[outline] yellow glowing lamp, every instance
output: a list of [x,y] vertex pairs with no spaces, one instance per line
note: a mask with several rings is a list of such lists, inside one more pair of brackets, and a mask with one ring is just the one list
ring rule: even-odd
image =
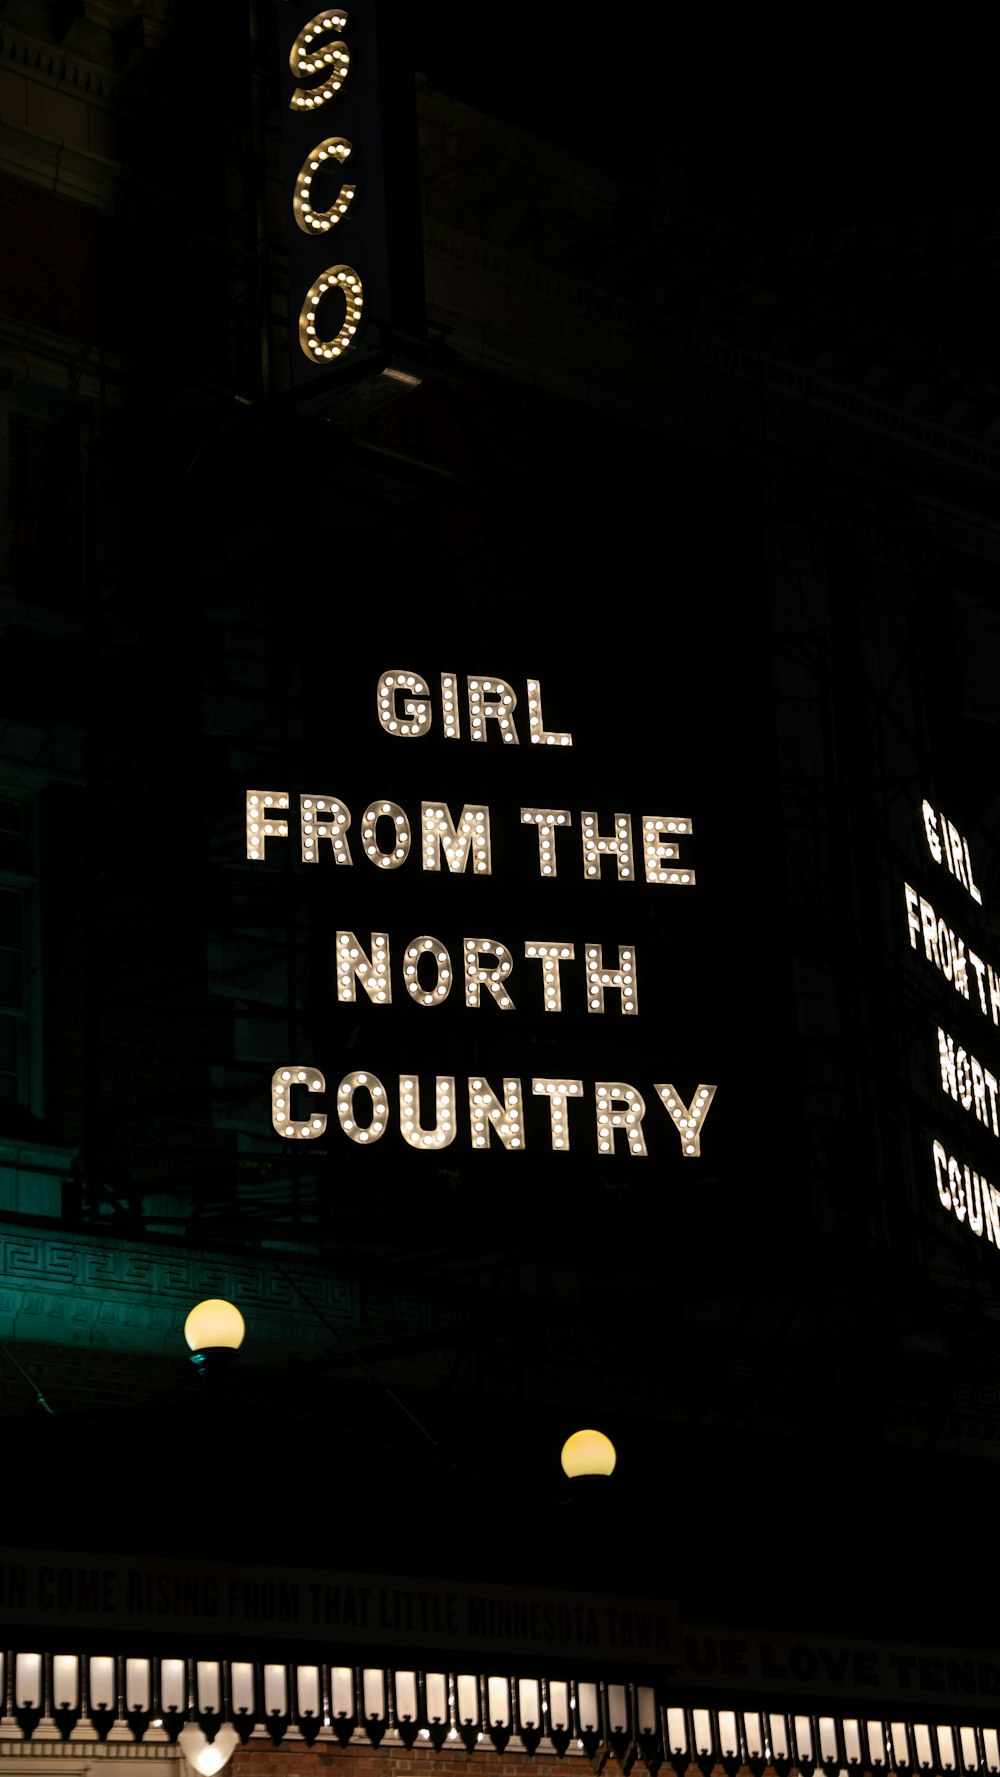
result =
[[214,1777],[228,1762],[239,1743],[239,1736],[232,1724],[224,1722],[220,1725],[213,1740],[209,1740],[197,1723],[188,1722],[178,1736],[178,1743],[189,1766],[201,1777]]
[[207,1299],[195,1306],[185,1320],[184,1335],[192,1355],[192,1361],[202,1370],[209,1360],[235,1358],[245,1336],[245,1322],[239,1310],[231,1303],[223,1299]]
[[574,1433],[566,1440],[561,1453],[562,1468],[568,1477],[601,1475],[608,1476],[613,1472],[617,1459],[614,1445],[606,1435],[594,1429],[583,1429]]

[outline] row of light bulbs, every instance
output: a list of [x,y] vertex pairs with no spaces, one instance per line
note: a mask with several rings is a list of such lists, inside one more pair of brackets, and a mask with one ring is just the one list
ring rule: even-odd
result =
[[[191,1310],[185,1322],[184,1333],[193,1361],[203,1374],[209,1366],[234,1359],[245,1338],[245,1322],[238,1308],[225,1299],[206,1299]],[[610,1439],[597,1429],[587,1428],[575,1432],[566,1440],[561,1453],[562,1468],[568,1477],[593,1476],[610,1476],[616,1465],[616,1451]]]

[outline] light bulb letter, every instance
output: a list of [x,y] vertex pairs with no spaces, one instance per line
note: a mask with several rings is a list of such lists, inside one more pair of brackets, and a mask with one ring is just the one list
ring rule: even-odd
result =
[[655,1088],[666,1110],[676,1127],[684,1157],[700,1157],[701,1131],[717,1090],[717,1085],[698,1084],[690,1103],[686,1104],[673,1085],[656,1083]]
[[271,1121],[276,1133],[284,1137],[308,1139],[322,1136],[327,1127],[327,1115],[318,1112],[304,1122],[291,1117],[291,1095],[293,1088],[302,1087],[310,1093],[324,1092],[326,1088],[325,1078],[319,1070],[297,1064],[291,1064],[274,1072],[271,1084]]
[[313,111],[330,101],[340,90],[349,71],[350,57],[346,44],[337,37],[329,38],[329,33],[343,30],[347,26],[348,13],[339,7],[312,17],[295,38],[289,53],[289,65],[296,79],[319,74],[320,78],[312,87],[296,86],[290,101],[290,108],[299,111]]
[[540,681],[527,679],[527,698],[529,714],[529,737],[532,744],[572,746],[572,736],[570,732],[551,731],[545,730]]
[[570,1139],[567,1112],[568,1101],[582,1097],[583,1083],[578,1079],[555,1079],[536,1077],[532,1079],[533,1095],[548,1097],[550,1105],[550,1132],[552,1148],[557,1151],[569,1151]]
[[383,672],[378,679],[376,696],[378,721],[385,732],[398,738],[418,738],[427,733],[433,720],[428,686],[421,676],[416,673],[396,670]]
[[422,844],[422,866],[425,871],[440,871],[442,851],[450,872],[458,874],[466,870],[471,851],[474,875],[491,875],[491,841],[489,808],[483,805],[464,805],[456,828],[446,804],[423,801],[421,808]]
[[302,794],[300,799],[301,860],[308,864],[318,862],[320,842],[327,840],[331,844],[335,865],[350,866],[353,862],[346,835],[351,823],[351,815],[348,808],[335,797]]
[[339,929],[336,934],[336,955],[337,997],[340,1002],[354,1002],[356,998],[355,982],[359,980],[373,1004],[390,1004],[392,999],[390,972],[390,951],[388,933],[378,932],[371,933],[371,955],[367,954],[353,931]]
[[[481,988],[485,986],[503,1012],[516,1009],[504,985],[513,965],[511,952],[499,941],[484,937],[464,938],[465,976],[465,1003],[468,1008],[479,1008],[481,1001]],[[483,966],[480,958],[485,958],[488,966]]]
[[475,742],[486,741],[489,721],[495,721],[504,743],[518,745],[519,739],[513,717],[517,699],[508,682],[497,678],[475,678],[470,675],[467,679],[467,693],[471,740]]
[[247,790],[246,795],[246,855],[249,860],[263,860],[265,856],[265,845],[268,838],[288,838],[287,812],[289,804],[288,791]]
[[614,832],[607,835],[600,833],[597,813],[586,811],[581,814],[584,876],[589,880],[600,880],[603,859],[614,856],[617,864],[617,873],[619,881],[630,881],[634,879],[633,867],[631,817],[627,814],[617,813],[614,818]]

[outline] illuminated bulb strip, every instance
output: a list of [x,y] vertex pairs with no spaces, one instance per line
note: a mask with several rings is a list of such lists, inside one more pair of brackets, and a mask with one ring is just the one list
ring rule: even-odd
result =
[[372,952],[368,956],[353,931],[337,930],[336,937],[338,1000],[354,1002],[356,998],[355,981],[360,980],[370,1000],[377,1004],[391,1004],[390,957],[388,933],[376,932],[371,933]]
[[[384,869],[396,869],[405,861],[411,847],[411,830],[407,814],[397,803],[389,801],[377,801],[369,805],[362,817],[361,834],[366,853],[371,862]],[[378,821],[383,818],[391,820],[395,827],[395,843],[391,851],[385,852],[379,846],[377,836]]]
[[480,679],[470,677],[467,682],[471,741],[483,741],[487,738],[487,725],[490,720],[496,721],[505,744],[519,744],[519,739],[513,719],[513,712],[517,699],[507,682],[501,679]]
[[473,874],[490,875],[492,867],[490,816],[486,805],[464,805],[456,830],[447,805],[423,802],[421,806],[422,835],[422,862],[424,871],[440,871],[442,850],[451,873],[462,873],[467,867],[470,847],[473,855]]
[[277,810],[287,810],[289,805],[288,793],[283,791],[248,790],[246,794],[246,851],[248,860],[260,860],[264,859],[266,839],[270,837],[286,838],[288,834],[287,818],[274,818]]
[[316,44],[316,37],[327,32],[344,30],[349,14],[341,9],[331,9],[314,16],[298,34],[290,50],[289,62],[292,73],[298,78],[319,73],[324,78],[312,88],[295,87],[289,107],[300,111],[316,110],[339,92],[349,71],[350,57],[348,48],[339,38],[329,42],[321,50]]
[[[403,973],[406,990],[417,1003],[426,1007],[442,1003],[449,995],[453,982],[450,953],[440,941],[430,935],[420,935],[414,939],[406,949]],[[424,989],[419,978],[418,967],[420,960],[429,956],[435,964],[436,976],[433,989]]]
[[332,159],[342,166],[352,152],[352,143],[343,137],[329,137],[317,144],[310,152],[302,166],[296,179],[293,196],[293,212],[298,227],[308,235],[327,232],[345,216],[357,189],[354,185],[343,183],[331,205],[325,209],[316,209],[312,202],[312,187],[314,179],[324,170],[325,163]]
[[325,839],[331,843],[335,864],[351,866],[353,861],[346,836],[351,820],[350,810],[336,798],[302,794],[300,800],[301,855],[304,863],[317,863],[320,842]]
[[602,835],[599,830],[597,814],[585,811],[581,816],[585,877],[592,879],[600,879],[603,857],[614,855],[616,859],[618,879],[629,880],[633,879],[631,818],[628,814],[616,813],[614,836]]
[[413,738],[423,736],[431,726],[432,716],[429,688],[419,675],[400,671],[384,672],[379,678],[376,690],[377,714],[379,722],[384,731],[396,737]]
[[562,1080],[536,1077],[532,1079],[533,1095],[548,1097],[550,1102],[550,1121],[551,1145],[554,1150],[566,1151],[571,1147],[566,1109],[569,1099],[582,1095],[583,1083],[578,1079],[568,1079]]
[[557,828],[572,826],[572,816],[569,810],[562,809],[548,809],[522,806],[520,813],[522,824],[536,826],[538,833],[539,857],[539,869],[542,876],[556,877],[557,873],[557,863],[554,836]]
[[442,713],[444,736],[448,739],[460,739],[460,726],[457,696],[457,679],[455,674],[445,672],[441,673]]
[[441,1148],[451,1144],[456,1134],[455,1109],[455,1080],[453,1076],[436,1076],[436,1122],[433,1130],[424,1129],[420,1122],[420,1094],[418,1081],[414,1076],[401,1075],[399,1079],[400,1089],[400,1129],[404,1139],[411,1147],[424,1150]]
[[525,1145],[521,1121],[521,1083],[519,1079],[505,1077],[503,1083],[504,1099],[502,1104],[488,1083],[482,1078],[468,1077],[468,1090],[472,1146],[476,1148],[486,1148],[490,1146],[491,1133],[497,1135],[505,1149],[519,1149]]
[[[483,937],[473,937],[464,939],[465,963],[465,1002],[467,1007],[476,1008],[480,1006],[481,987],[486,987],[502,1011],[514,1010],[514,1003],[501,985],[511,971],[513,964],[510,952],[498,941]],[[491,957],[497,965],[493,968],[484,968],[477,959],[481,956]]]
[[[300,348],[306,356],[317,363],[339,358],[352,343],[360,323],[364,305],[363,288],[359,275],[352,267],[341,264],[330,267],[315,280],[307,292],[300,312],[298,333]],[[338,290],[345,303],[344,318],[337,333],[327,338],[320,337],[317,326],[317,312],[324,295]]]
[[686,886],[695,884],[696,876],[694,870],[684,867],[670,867],[681,857],[675,837],[692,833],[692,821],[687,817],[657,816],[644,816],[642,821],[645,874],[647,882]]
[[571,732],[547,731],[544,726],[540,681],[527,679],[527,695],[529,715],[529,737],[532,744],[539,744],[569,746],[573,745]]
[[526,941],[524,949],[525,958],[537,958],[542,962],[543,984],[543,1009],[547,1012],[558,1012],[562,1011],[560,965],[563,960],[572,960],[576,957],[574,944],[545,943],[540,941]]
[[[386,1128],[388,1104],[385,1088],[379,1078],[367,1072],[355,1071],[345,1076],[340,1083],[337,1093],[337,1114],[341,1129],[350,1140],[359,1145],[370,1145],[382,1137]],[[370,1096],[372,1115],[368,1125],[359,1125],[355,1110],[355,1094],[360,1088]]]
[[273,1073],[271,1085],[272,1124],[277,1133],[283,1137],[304,1139],[321,1137],[327,1128],[327,1115],[318,1112],[305,1122],[290,1117],[292,1087],[304,1086],[309,1093],[326,1091],[325,1078],[319,1070],[292,1064]]
[[595,1082],[598,1150],[602,1153],[613,1153],[615,1149],[615,1132],[620,1129],[626,1132],[630,1156],[646,1156],[647,1150],[641,1127],[646,1108],[642,1094],[629,1084],[620,1082]]
[[589,943],[586,948],[586,968],[588,1011],[594,1013],[604,1013],[604,989],[611,987],[621,991],[621,1012],[625,1015],[637,1015],[637,984],[634,948],[619,947],[618,954],[619,961],[617,970],[604,967],[602,946]]
[[717,1089],[716,1085],[700,1084],[696,1089],[690,1105],[686,1105],[673,1085],[656,1083],[655,1089],[676,1126],[684,1157],[698,1157],[700,1153],[700,1139],[702,1127]]

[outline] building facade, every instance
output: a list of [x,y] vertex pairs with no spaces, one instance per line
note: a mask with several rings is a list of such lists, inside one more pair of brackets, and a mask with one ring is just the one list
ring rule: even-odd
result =
[[[933,293],[988,263],[988,218],[801,225],[678,162],[630,179],[435,87],[392,9],[152,4],[7,2],[0,12],[3,436],[7,462],[0,737],[2,1400],[11,1466],[3,1563],[5,1754],[179,1760],[179,1725],[238,1724],[240,1763],[577,1757],[711,1770],[1000,1769],[988,1546],[997,1449],[998,1085],[995,397]],[[197,1376],[182,1341],[189,1308],[216,1296],[238,1305],[248,1332],[238,1363]],[[594,1424],[619,1450],[611,1479],[566,1481],[558,1456],[568,1434]]]

